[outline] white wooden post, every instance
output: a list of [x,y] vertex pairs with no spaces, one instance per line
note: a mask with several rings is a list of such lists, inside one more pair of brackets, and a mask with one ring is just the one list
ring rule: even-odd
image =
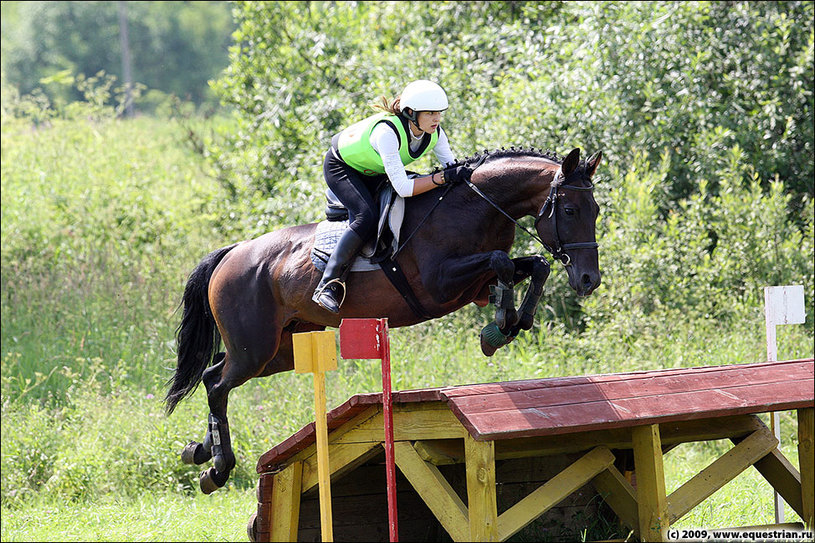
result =
[[[804,290],[802,285],[795,285],[791,286],[782,286],[764,287],[766,333],[767,343],[767,361],[777,361],[776,325],[791,324],[800,324],[805,322]],[[774,490],[775,522],[779,524],[784,522],[784,511],[782,497]],[[780,434],[779,415],[777,411],[771,413],[771,426],[773,433],[780,443],[781,439]]]

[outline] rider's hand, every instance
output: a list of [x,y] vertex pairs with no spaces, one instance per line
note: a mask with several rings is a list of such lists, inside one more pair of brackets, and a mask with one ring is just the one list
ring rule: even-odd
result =
[[473,170],[467,166],[461,165],[459,166],[454,166],[444,169],[443,174],[445,184],[456,184],[470,180]]

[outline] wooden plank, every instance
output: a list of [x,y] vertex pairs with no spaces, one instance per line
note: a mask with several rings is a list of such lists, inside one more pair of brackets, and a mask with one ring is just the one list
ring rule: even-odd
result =
[[[543,456],[584,451],[602,445],[612,449],[632,449],[631,427],[595,430],[571,434],[564,440],[562,435],[540,436],[501,440],[496,441],[496,460],[534,456]],[[739,416],[683,421],[676,421],[660,424],[661,444],[666,445],[675,445],[688,442],[743,437],[765,425],[754,415],[737,415]],[[461,446],[461,458],[463,458],[463,443]]]
[[[779,444],[770,430],[766,428],[758,430],[746,438],[676,490],[668,498],[668,514],[669,522],[673,523],[738,475],[774,449]],[[639,483],[639,473],[637,475]]]
[[498,541],[498,533],[494,443],[490,441],[480,442],[467,435],[465,439],[465,458],[469,519],[469,541]]
[[435,466],[422,460],[411,444],[403,441],[399,441],[394,444],[395,461],[400,470],[405,476],[422,499],[454,541],[467,541],[469,537],[468,514],[467,508],[459,496]]
[[604,500],[612,509],[623,523],[638,534],[638,506],[635,489],[620,471],[612,465],[600,473],[591,481]]
[[662,452],[658,425],[647,425],[633,428],[632,433],[634,444],[634,458],[637,481],[638,531],[641,539],[645,541],[661,542],[666,540],[666,531],[669,525],[667,515],[665,482],[664,477]]
[[[455,416],[441,403],[442,409],[421,409],[411,410],[395,409],[393,415],[394,440],[400,441],[430,439],[439,439],[462,438],[467,432]],[[380,442],[384,441],[384,427],[382,415],[379,413],[336,439],[334,443],[347,443]]]
[[272,490],[270,536],[270,541],[296,541],[298,534],[302,472],[302,462],[295,462],[273,476],[274,480]]
[[435,440],[419,440],[414,443],[414,448],[422,459],[434,465],[450,465],[464,462],[464,445],[462,439],[440,439]]
[[798,441],[799,463],[802,491],[802,518],[809,529],[815,527],[815,471],[815,408],[798,409]]
[[[765,412],[774,409],[791,409],[813,406],[813,382],[800,381],[792,383],[775,383],[729,388],[725,390],[715,390],[675,394],[658,398],[633,398],[611,401],[600,401],[541,409],[533,408],[484,413],[456,413],[459,418],[472,435],[481,440],[494,440],[543,435],[551,435],[638,425]],[[455,413],[457,406],[451,406]]]
[[[313,422],[304,427],[288,439],[263,454],[258,460],[257,469],[258,473],[276,470],[290,463],[301,461],[316,453],[315,426]],[[329,444],[335,442],[348,432],[352,430],[367,420],[381,412],[381,407],[371,406],[354,412],[354,416],[343,421],[341,425],[335,428],[329,423]]]
[[587,483],[599,473],[613,465],[615,458],[609,449],[598,446],[507,510],[497,519],[498,533],[498,541],[504,541],[522,529],[537,518],[562,501],[575,491]]
[[615,373],[540,379],[533,379],[452,387],[441,389],[442,396],[448,399],[459,398],[467,396],[489,394],[502,394],[512,391],[520,391],[570,386],[588,383],[604,383],[616,381],[637,381],[646,382],[656,377],[668,375],[685,375],[697,380],[702,380],[721,372],[744,371],[776,371],[787,366],[802,366],[809,369],[810,374],[814,373],[812,367],[813,358],[795,360],[754,363],[748,364],[704,366],[688,368],[671,368],[655,370],[647,370],[635,372]]
[[[801,485],[801,477],[798,471],[777,448],[756,462],[754,466],[796,513],[803,518],[803,511]],[[741,440],[734,440],[735,444]]]
[[703,380],[693,373],[681,374],[658,375],[648,380],[630,379],[601,382],[588,382],[565,387],[545,388],[517,391],[511,390],[504,393],[473,395],[457,398],[456,403],[462,411],[486,413],[511,409],[539,408],[560,405],[571,405],[594,401],[617,400],[629,398],[670,395],[680,393],[754,385],[798,381],[813,377],[812,370],[803,363],[799,365],[788,365],[759,370],[755,368],[734,366],[722,371],[708,373]]
[[[380,443],[374,442],[367,443],[333,444],[329,448],[329,471],[332,481],[341,477],[369,459],[379,453]],[[303,466],[302,487],[302,492],[306,492],[318,484],[319,477],[317,455],[315,454],[301,462]]]

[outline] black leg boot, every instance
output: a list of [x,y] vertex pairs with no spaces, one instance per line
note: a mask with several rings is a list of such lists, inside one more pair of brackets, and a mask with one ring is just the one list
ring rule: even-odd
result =
[[345,285],[344,280],[353,258],[365,242],[356,232],[349,228],[343,233],[330,257],[322,278],[314,293],[312,299],[322,307],[333,313],[338,313],[345,296]]

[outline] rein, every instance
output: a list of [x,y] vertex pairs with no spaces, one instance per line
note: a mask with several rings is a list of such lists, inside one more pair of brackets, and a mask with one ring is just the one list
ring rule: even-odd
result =
[[[563,185],[563,171],[559,169],[550,185],[550,193],[537,215],[534,224],[535,228],[544,216],[547,207],[551,207],[549,216],[553,221],[553,227],[556,247],[554,249],[550,247],[536,234],[530,231],[507,213],[487,196],[470,181],[466,181],[470,188],[518,227],[543,246],[552,256],[556,260],[561,261],[564,266],[570,266],[571,258],[565,251],[569,249],[577,249],[596,248],[600,245],[596,242],[587,242],[561,243],[557,227],[557,216],[556,211],[558,199],[558,192],[560,188],[579,191],[593,191],[594,186],[582,187],[574,185]],[[562,182],[557,183],[560,177]]]
[[[507,218],[515,225],[546,249],[554,259],[559,261],[565,266],[571,265],[571,259],[566,250],[573,249],[587,249],[599,247],[598,242],[583,242],[561,243],[557,225],[557,215],[556,211],[558,200],[558,189],[565,189],[579,191],[593,191],[594,185],[586,187],[562,184],[564,180],[562,170],[559,168],[550,186],[549,195],[539,211],[534,222],[535,228],[544,216],[546,209],[550,207],[548,218],[552,219],[554,235],[556,245],[554,249],[550,247],[535,233],[526,228],[494,202],[467,178],[466,183],[474,192]],[[452,189],[454,185],[448,185],[443,193],[411,233],[392,255],[391,259],[395,260],[396,256],[408,243],[436,208]],[[473,173],[484,161],[487,155],[483,155],[472,167]]]

